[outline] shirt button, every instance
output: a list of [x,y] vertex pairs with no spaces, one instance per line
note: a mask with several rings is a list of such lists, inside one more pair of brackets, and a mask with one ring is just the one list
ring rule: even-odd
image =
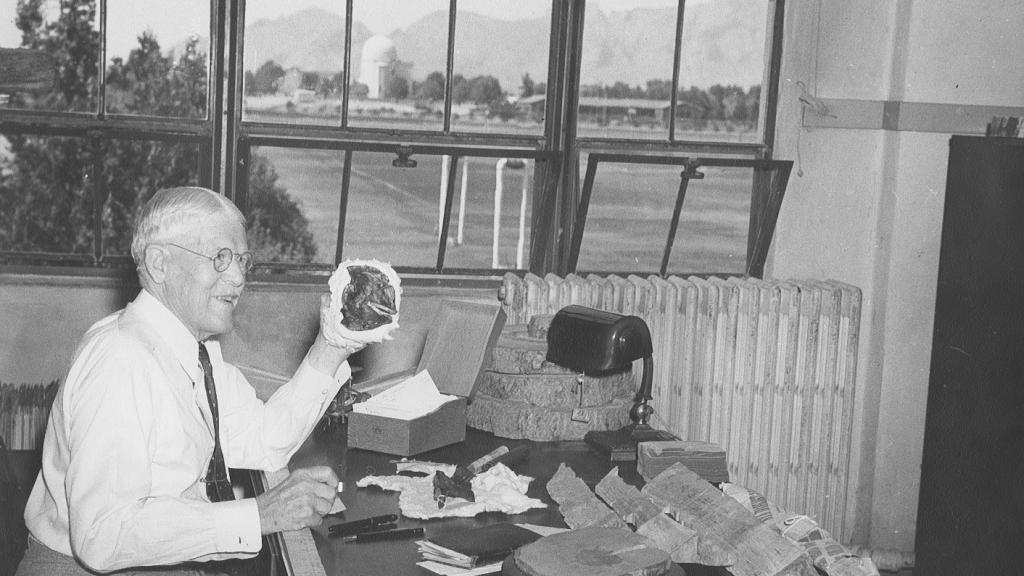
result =
[[328,391],[326,389],[322,389],[321,391],[321,395],[324,396],[326,396]]

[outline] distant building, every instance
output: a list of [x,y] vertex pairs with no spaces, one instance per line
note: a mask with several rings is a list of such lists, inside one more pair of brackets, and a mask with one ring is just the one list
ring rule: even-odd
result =
[[[603,125],[618,124],[657,126],[668,126],[670,100],[652,100],[632,98],[614,98],[580,97],[578,108],[579,119],[584,122]],[[519,99],[516,104],[522,114],[535,121],[543,120],[546,95],[541,94]]]
[[368,39],[363,45],[360,63],[360,71],[359,82],[367,86],[369,99],[383,99],[392,97],[390,90],[394,79],[399,78],[409,81],[411,64],[399,60],[396,47],[390,39],[382,35],[377,35]]

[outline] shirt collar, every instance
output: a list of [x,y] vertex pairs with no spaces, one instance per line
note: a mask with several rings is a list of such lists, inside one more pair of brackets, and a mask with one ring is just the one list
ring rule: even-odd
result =
[[174,357],[188,373],[193,380],[203,378],[198,361],[198,343],[190,331],[173,312],[148,291],[143,288],[131,305],[134,309],[147,323],[152,324],[166,343]]

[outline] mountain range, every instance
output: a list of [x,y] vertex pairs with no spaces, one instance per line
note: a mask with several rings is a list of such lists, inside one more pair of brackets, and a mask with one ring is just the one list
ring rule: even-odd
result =
[[[735,84],[746,87],[762,82],[766,14],[751,15],[751,0],[720,0],[687,7],[684,24],[680,85],[706,88],[713,84]],[[671,80],[676,9],[672,8],[642,8],[604,13],[599,10],[589,10],[586,16],[581,74],[583,84],[613,84],[617,82],[643,86],[650,79]],[[546,18],[505,20],[461,10],[458,14],[454,71],[464,76],[495,75],[505,89],[513,92],[526,72],[537,82],[545,82],[549,48],[549,25]],[[285,16],[251,22],[246,29],[244,69],[253,71],[269,59],[284,67],[333,74],[343,70],[345,17],[316,7]],[[431,71],[444,71],[448,13],[438,10],[388,35],[396,47],[398,59],[411,65],[410,72],[414,80],[423,80]],[[353,22],[352,79],[358,79],[362,45],[373,35],[368,27],[358,21]]]

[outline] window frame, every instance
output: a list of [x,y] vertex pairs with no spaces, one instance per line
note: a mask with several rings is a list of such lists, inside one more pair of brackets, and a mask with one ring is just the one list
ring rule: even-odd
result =
[[[0,109],[0,131],[33,134],[145,139],[200,143],[200,184],[226,194],[244,209],[247,199],[247,162],[252,146],[278,142],[291,146],[318,147],[350,151],[392,151],[411,146],[413,153],[461,156],[509,156],[542,159],[547,167],[534,173],[534,205],[528,270],[537,274],[573,272],[572,239],[586,223],[578,218],[582,197],[579,164],[582,154],[618,154],[664,156],[674,158],[736,158],[751,161],[771,160],[777,112],[785,0],[764,0],[770,3],[758,124],[759,141],[751,143],[675,140],[681,41],[685,0],[678,1],[672,83],[673,94],[667,140],[618,139],[578,135],[579,76],[586,8],[586,0],[551,0],[551,20],[544,122],[540,135],[458,131],[452,127],[452,87],[458,0],[449,0],[444,113],[441,130],[403,130],[348,126],[351,66],[345,66],[340,126],[278,124],[243,119],[245,0],[211,0],[206,119],[181,119],[106,113],[107,0],[97,0],[100,35],[97,111],[76,112]],[[0,252],[0,271],[20,262],[52,264],[57,274],[71,260],[78,266],[98,268],[130,265],[102,255],[102,246],[96,246],[91,257]],[[325,265],[257,265],[252,276],[272,278],[281,270],[300,275],[322,276]],[[443,266],[444,250],[443,242],[434,268],[401,270],[412,273],[495,276],[509,269],[450,269]],[[352,62],[353,0],[344,0],[346,16],[345,59]],[[449,200],[454,180],[449,178]],[[339,225],[339,239],[345,230]]]

